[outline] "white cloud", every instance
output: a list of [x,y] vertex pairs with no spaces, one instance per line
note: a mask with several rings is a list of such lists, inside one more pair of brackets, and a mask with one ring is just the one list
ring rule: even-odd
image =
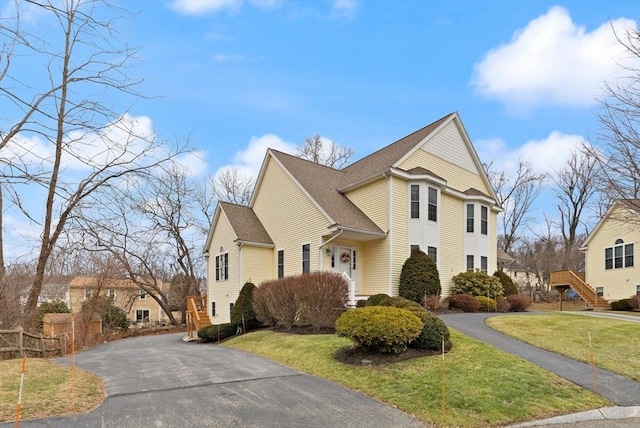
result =
[[242,0],[173,0],[170,6],[171,8],[180,13],[187,15],[196,15],[205,14],[213,12],[218,12],[224,10],[235,11],[239,10],[242,5]]
[[627,29],[637,29],[637,22],[623,17],[606,23],[588,33],[583,26],[575,25],[566,9],[557,6],[551,8],[547,13],[533,20],[524,28],[516,32],[510,42],[492,49],[475,67],[472,83],[480,94],[503,103],[516,112],[525,112],[535,107],[547,105],[574,106],[591,105],[601,93],[603,81],[621,77],[618,63],[626,61],[621,54],[624,50],[616,39],[612,26],[618,34],[624,34]]
[[221,173],[231,169],[234,169],[247,176],[256,177],[259,171],[268,148],[270,148],[291,154],[296,154],[297,150],[297,145],[285,141],[273,134],[266,134],[260,137],[252,137],[246,149],[238,151],[234,156],[232,163],[221,167],[215,172],[214,176],[218,176]]
[[332,9],[332,15],[339,17],[351,17],[356,12],[358,5],[358,0],[333,0]]
[[187,174],[187,175],[196,177],[199,176],[203,176],[206,172],[208,166],[206,160],[206,153],[203,151],[193,151],[184,154],[180,156],[176,159],[176,163],[182,167]]
[[[220,12],[226,10],[232,12],[237,12],[243,7],[243,0],[173,0],[170,6],[173,10],[186,15],[199,15]],[[250,0],[249,3],[261,9],[273,9],[278,8],[281,4],[281,0]]]
[[531,140],[514,149],[509,149],[503,140],[498,138],[476,141],[475,145],[478,151],[480,159],[486,163],[493,161],[494,170],[499,171],[503,170],[508,173],[514,172],[520,160],[530,162],[535,172],[540,173],[552,174],[556,170],[560,169],[571,155],[579,146],[584,141],[584,137],[577,135],[564,134],[558,131],[553,131],[546,138],[538,140]]

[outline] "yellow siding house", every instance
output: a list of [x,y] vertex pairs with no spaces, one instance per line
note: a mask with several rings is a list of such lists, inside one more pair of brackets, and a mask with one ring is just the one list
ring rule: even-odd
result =
[[585,254],[585,280],[596,292],[600,296],[610,302],[628,298],[635,294],[640,292],[640,263],[637,255],[640,244],[640,199],[616,201],[596,226],[585,242],[582,249]]
[[462,271],[478,269],[493,273],[497,267],[496,217],[500,208],[481,163],[457,113],[452,113],[417,131],[340,170],[327,167],[271,149],[267,150],[249,206],[242,206],[221,202],[217,207],[205,247],[208,266],[208,313],[215,324],[229,322],[231,309],[244,283],[251,282],[257,285],[266,280],[318,270],[325,270],[343,273],[350,279],[350,303],[377,293],[397,295],[401,269],[412,249],[419,248],[434,259],[439,270],[444,296],[448,295],[452,277]]

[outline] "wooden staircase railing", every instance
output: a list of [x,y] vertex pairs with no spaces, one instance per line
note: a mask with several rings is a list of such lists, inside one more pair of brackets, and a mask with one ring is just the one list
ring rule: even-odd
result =
[[570,270],[563,270],[550,272],[550,285],[557,288],[565,288],[569,287],[575,291],[592,309],[610,309],[611,307],[608,301],[602,297],[598,295],[596,291],[586,283],[584,281],[584,276],[576,273]]
[[211,325],[211,321],[207,313],[207,295],[202,296],[191,296],[187,297],[187,332],[189,337],[193,338],[195,333],[201,328]]

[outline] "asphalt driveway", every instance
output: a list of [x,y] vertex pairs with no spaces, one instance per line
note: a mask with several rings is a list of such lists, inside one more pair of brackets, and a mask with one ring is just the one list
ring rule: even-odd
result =
[[[76,355],[77,367],[96,373],[105,381],[107,397],[99,407],[88,413],[74,416],[25,421],[20,422],[21,427],[119,427],[371,427],[375,426],[420,427],[426,426],[402,411],[334,383],[295,370],[246,352],[210,344],[187,343],[182,341],[183,333],[141,337],[102,344]],[[69,358],[60,358],[58,362],[69,365]],[[7,427],[14,424],[0,424]]]

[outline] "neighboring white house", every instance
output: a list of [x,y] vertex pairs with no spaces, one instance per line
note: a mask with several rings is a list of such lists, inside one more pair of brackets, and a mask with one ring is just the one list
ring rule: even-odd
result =
[[585,254],[585,281],[596,291],[598,295],[610,302],[628,298],[635,294],[640,292],[640,262],[637,255],[640,245],[640,200],[619,200],[613,203],[605,215],[596,226],[585,242],[582,248]]
[[229,322],[231,309],[244,283],[250,281],[257,285],[266,280],[318,270],[326,270],[343,273],[350,279],[350,294],[352,301],[378,293],[397,295],[401,268],[413,248],[420,248],[434,259],[439,270],[443,295],[447,295],[454,275],[466,270],[478,269],[493,273],[497,266],[496,217],[500,207],[482,165],[457,113],[452,113],[340,170],[327,167],[271,149],[267,150],[249,206],[241,206],[222,202],[217,207],[206,243],[208,298],[208,313],[215,324]]

